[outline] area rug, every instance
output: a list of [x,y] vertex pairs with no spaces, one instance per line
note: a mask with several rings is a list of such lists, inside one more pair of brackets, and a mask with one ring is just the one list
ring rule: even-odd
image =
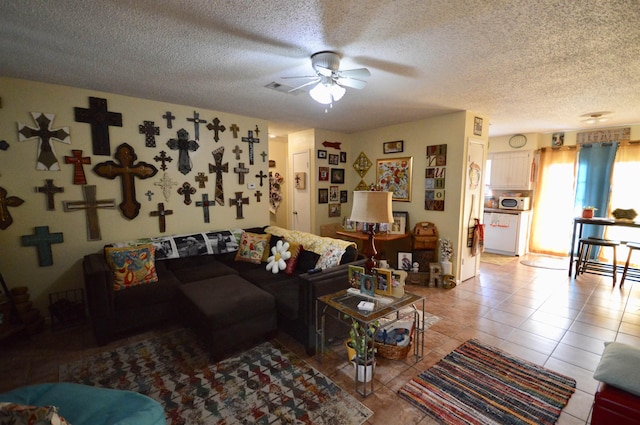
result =
[[519,261],[521,264],[532,267],[541,268],[560,270],[567,270],[569,265],[569,257],[560,257],[544,256],[540,255],[532,256],[530,254],[528,259]]
[[217,363],[210,363],[208,355],[191,330],[182,329],[98,354],[59,368],[60,381],[73,382],[101,387],[130,390],[147,395],[164,405],[168,424],[361,424],[372,416],[373,412],[322,374],[276,342],[266,342],[240,354]]
[[480,259],[480,262],[488,263],[496,265],[504,265],[514,260],[519,257],[512,256],[508,256],[490,253],[486,252],[482,252]]
[[575,390],[575,380],[513,356],[497,348],[486,345],[473,338],[463,344],[429,369],[407,383],[398,391],[399,395],[424,411],[430,416],[446,425],[473,424],[510,424],[555,424],[562,410]]

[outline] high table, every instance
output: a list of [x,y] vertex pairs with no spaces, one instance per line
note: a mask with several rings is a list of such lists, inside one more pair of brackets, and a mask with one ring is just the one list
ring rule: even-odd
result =
[[571,246],[569,258],[570,264],[569,263],[568,275],[572,277],[572,273],[576,242],[576,234],[578,240],[582,237],[583,227],[585,225],[620,226],[640,228],[640,222],[636,222],[625,220],[618,220],[607,218],[598,218],[600,217],[588,218],[576,217],[573,221],[573,229],[571,241]]

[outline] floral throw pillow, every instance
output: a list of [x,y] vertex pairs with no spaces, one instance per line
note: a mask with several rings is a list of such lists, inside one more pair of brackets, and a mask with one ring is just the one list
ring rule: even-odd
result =
[[5,402],[0,402],[0,424],[25,425],[69,425],[67,421],[58,414],[56,406],[31,406]]
[[334,267],[340,264],[341,258],[345,251],[337,246],[330,246],[320,257],[317,262],[315,266],[316,268],[325,269],[329,268]]
[[105,254],[107,262],[114,273],[114,289],[116,291],[143,284],[158,282],[158,278],[155,265],[155,247],[151,244],[146,244],[133,247],[109,247],[105,248]]
[[259,234],[244,232],[241,237],[238,250],[234,261],[242,261],[257,264],[261,263],[265,251],[269,245],[270,234]]

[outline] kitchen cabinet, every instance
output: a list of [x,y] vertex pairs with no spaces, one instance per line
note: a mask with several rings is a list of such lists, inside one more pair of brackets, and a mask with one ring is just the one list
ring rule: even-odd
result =
[[523,255],[527,252],[530,211],[511,211],[507,212],[499,210],[485,211],[484,216],[484,250],[488,252],[505,255],[519,256]]
[[519,151],[517,152],[499,152],[490,154],[489,158],[491,162],[490,185],[492,190],[496,189],[501,190],[531,190],[533,185],[534,177],[534,151]]

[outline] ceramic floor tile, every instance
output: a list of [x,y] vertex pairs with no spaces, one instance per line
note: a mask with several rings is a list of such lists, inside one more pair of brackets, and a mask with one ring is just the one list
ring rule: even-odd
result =
[[561,342],[564,344],[585,350],[593,353],[599,355],[601,355],[604,350],[604,344],[605,340],[595,338],[585,335],[571,331],[568,331],[562,339]]
[[578,333],[596,338],[610,341],[615,339],[616,331],[611,330],[588,324],[581,322],[577,321],[570,327],[570,331]]
[[520,329],[516,329],[512,334],[505,338],[508,341],[533,350],[548,356],[553,352],[559,342]]
[[597,354],[575,347],[566,344],[560,343],[556,348],[551,355],[551,357],[593,372],[596,368],[602,356]]
[[545,323],[537,321],[531,319],[527,319],[523,324],[519,326],[519,329],[538,335],[545,338],[550,339],[557,341],[561,340],[567,331],[567,330]]

